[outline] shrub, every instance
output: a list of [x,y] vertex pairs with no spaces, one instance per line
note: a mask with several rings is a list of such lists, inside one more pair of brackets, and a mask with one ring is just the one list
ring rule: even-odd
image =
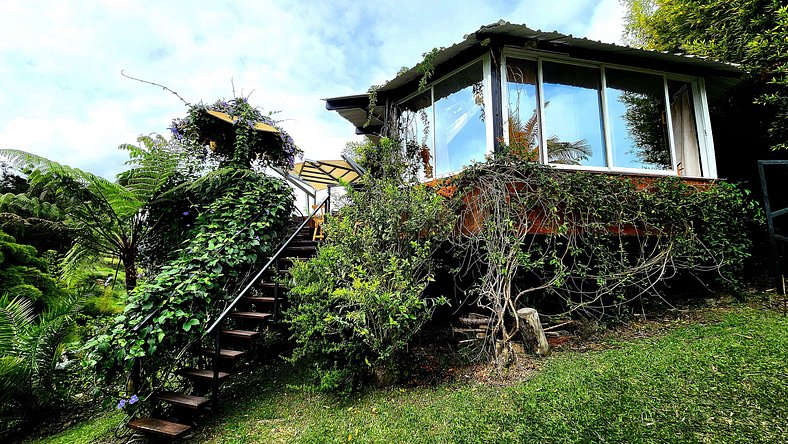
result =
[[[452,226],[452,216],[445,200],[429,187],[407,183],[394,167],[380,168],[378,177],[368,174],[363,177],[361,190],[349,190],[338,216],[329,218],[326,223],[326,241],[315,258],[294,266],[292,270],[293,286],[289,293],[292,306],[285,316],[298,347],[294,359],[311,359],[315,364],[324,389],[343,390],[355,387],[375,369],[391,367],[414,335],[429,318],[435,306],[446,302],[445,297],[425,297],[424,290],[433,279],[437,264],[432,255],[442,240],[446,238]],[[396,143],[385,138],[381,144],[396,152]]]

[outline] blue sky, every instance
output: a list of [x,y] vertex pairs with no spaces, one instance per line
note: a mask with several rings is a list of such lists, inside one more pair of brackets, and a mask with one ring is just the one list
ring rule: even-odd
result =
[[186,108],[176,97],[160,89],[124,78],[120,72],[169,86],[191,103],[233,98],[233,83],[236,95],[250,95],[250,102],[267,110],[279,111],[278,118],[310,159],[336,158],[346,142],[356,139],[352,126],[326,109],[322,98],[364,92],[371,84],[379,84],[392,77],[403,66],[412,66],[420,61],[421,54],[437,46],[449,46],[483,25],[502,19],[544,30],[553,30],[610,42],[620,42],[623,11],[618,0],[449,1],[307,1],[293,2],[241,1],[81,1],[77,2],[0,0],[0,147],[25,150],[111,178],[122,169],[126,154],[116,146],[134,141],[139,134],[164,133],[171,120],[184,114]]

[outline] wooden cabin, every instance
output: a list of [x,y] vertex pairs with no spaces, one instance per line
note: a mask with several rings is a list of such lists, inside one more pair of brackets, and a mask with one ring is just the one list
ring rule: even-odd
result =
[[[706,59],[638,49],[579,38],[555,32],[544,32],[502,21],[482,27],[451,47],[436,49],[428,60],[398,75],[377,90],[372,107],[369,93],[327,99],[326,108],[335,111],[355,126],[357,134],[380,135],[386,122],[395,122],[401,136],[422,148],[424,181],[448,176],[498,150],[509,149],[535,161],[562,169],[639,176],[674,176],[701,181],[719,178],[709,115],[709,102],[719,98],[742,77],[737,66]],[[434,73],[423,83],[425,68]]]

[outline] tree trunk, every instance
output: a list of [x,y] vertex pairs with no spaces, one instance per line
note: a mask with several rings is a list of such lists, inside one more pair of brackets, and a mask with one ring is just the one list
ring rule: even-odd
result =
[[[540,356],[546,356],[549,352],[549,346],[543,329],[540,322],[538,312],[532,308],[522,308],[517,311],[518,317],[527,323],[533,332],[533,335],[536,342],[536,354]],[[526,337],[524,334],[524,340]]]
[[137,283],[136,255],[132,252],[122,254],[122,261],[124,268],[125,275],[126,289],[127,293],[130,294],[132,290],[136,287]]

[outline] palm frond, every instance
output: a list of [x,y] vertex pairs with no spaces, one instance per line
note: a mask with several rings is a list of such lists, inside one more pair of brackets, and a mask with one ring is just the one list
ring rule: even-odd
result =
[[24,334],[24,330],[34,319],[33,303],[24,297],[18,297],[10,300],[7,294],[0,296],[0,355],[14,355],[19,351],[15,348],[18,342],[18,338]]

